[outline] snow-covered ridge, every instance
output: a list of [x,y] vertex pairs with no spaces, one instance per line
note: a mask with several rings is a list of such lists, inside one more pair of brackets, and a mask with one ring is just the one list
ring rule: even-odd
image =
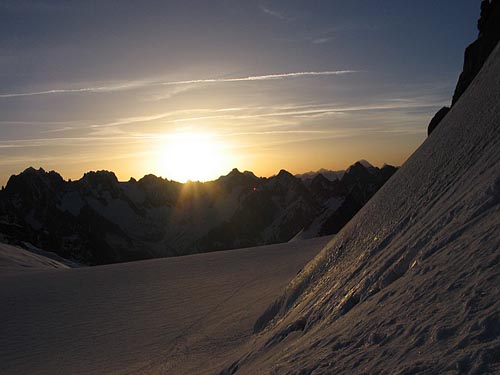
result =
[[476,78],[428,139],[304,270],[289,284],[284,294],[272,304],[256,323],[254,336],[244,348],[228,362],[222,374],[321,374],[386,373],[409,374],[498,374],[500,370],[500,276],[498,269],[500,258],[500,67],[500,46],[497,46]]

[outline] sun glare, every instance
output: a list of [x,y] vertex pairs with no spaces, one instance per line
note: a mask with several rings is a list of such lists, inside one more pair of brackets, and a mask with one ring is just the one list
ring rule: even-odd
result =
[[228,159],[226,154],[224,145],[211,134],[195,133],[179,133],[168,136],[160,151],[158,168],[161,175],[166,178],[180,182],[193,181],[206,181],[214,179],[227,172],[228,166]]

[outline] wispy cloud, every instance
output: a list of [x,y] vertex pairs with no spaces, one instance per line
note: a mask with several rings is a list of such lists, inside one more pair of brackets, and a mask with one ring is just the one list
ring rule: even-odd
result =
[[[81,124],[81,128],[88,128],[93,129],[92,135],[102,135],[101,129],[111,128],[141,123],[153,123],[162,120],[162,124],[174,124],[196,122],[208,120],[236,120],[240,121],[244,120],[280,118],[286,119],[288,125],[292,118],[312,119],[330,116],[337,116],[355,112],[371,112],[421,110],[438,107],[439,104],[418,100],[391,99],[381,102],[355,106],[338,106],[330,104],[317,104],[274,106],[238,107],[218,108],[213,109],[207,108],[196,108],[170,111],[147,115],[142,115],[118,118],[108,122],[89,124]],[[68,123],[67,127],[63,127],[60,131],[68,130],[75,125]]]
[[259,75],[243,77],[231,78],[221,78],[201,79],[180,81],[164,82],[161,84],[166,85],[196,84],[205,83],[226,83],[231,82],[254,81],[261,81],[282,79],[303,77],[324,76],[342,75],[347,74],[356,73],[359,71],[351,70],[337,70],[333,71],[308,71],[298,72],[282,73],[263,75]]
[[360,24],[342,24],[329,27],[309,30],[295,33],[285,38],[276,38],[276,40],[288,42],[305,42],[319,45],[331,42],[341,35],[345,35],[347,33],[372,32],[378,30],[378,27],[372,25]]
[[135,83],[130,83],[115,85],[104,86],[94,87],[72,88],[61,88],[38,91],[27,92],[17,93],[8,93],[0,94],[0,98],[7,98],[20,97],[33,96],[46,95],[61,94],[84,93],[98,93],[111,92],[143,87],[147,84],[141,83],[133,82]]
[[[65,132],[79,134],[83,131],[92,136],[119,135],[116,130],[108,130],[114,128],[127,129],[127,135],[131,125],[135,129],[145,129],[146,126],[168,128],[181,124],[191,123],[199,125],[209,125],[229,123],[255,127],[255,119],[261,125],[276,124],[290,126],[298,121],[326,119],[333,116],[352,117],[356,113],[364,113],[373,116],[378,113],[385,118],[385,123],[397,113],[412,113],[412,118],[419,113],[430,114],[435,108],[448,103],[427,95],[412,98],[398,97],[387,98],[377,101],[354,105],[350,105],[331,103],[293,103],[277,105],[207,108],[192,108],[178,109],[169,111],[112,118],[101,122],[87,121],[62,121],[58,122],[34,121],[0,121],[1,126],[13,126],[26,125],[40,127],[39,133],[61,133]],[[387,112],[394,112],[391,116],[386,115]],[[402,121],[398,116],[396,121]]]
[[45,133],[57,133],[62,132],[71,131],[75,129],[75,127],[71,126],[64,126],[54,129],[46,130]]
[[264,6],[260,6],[260,10],[264,13],[280,20],[286,21],[290,21],[291,19],[283,14],[283,13],[276,10],[274,10]]
[[258,131],[238,132],[222,134],[219,134],[219,136],[228,137],[238,136],[257,135],[273,135],[296,134],[327,134],[331,131],[323,130],[272,130],[268,131]]
[[[0,98],[9,98],[33,96],[61,94],[90,93],[103,93],[112,92],[158,86],[188,85],[189,84],[212,84],[251,81],[259,81],[274,80],[292,78],[320,76],[334,76],[359,72],[354,70],[336,70],[334,71],[309,71],[282,73],[230,78],[213,78],[163,82],[159,81],[135,81],[127,83],[94,87],[72,88],[60,88],[38,91],[15,93],[0,93]],[[165,96],[170,97],[176,93]]]
[[90,128],[99,128],[112,127],[121,125],[125,125],[135,123],[147,122],[151,121],[158,120],[171,116],[173,112],[167,112],[165,113],[156,114],[152,115],[136,116],[123,118],[113,121],[105,123],[98,124],[94,124],[90,125]]
[[329,42],[333,40],[333,37],[320,37],[312,40],[312,43],[315,44],[324,44]]
[[403,101],[405,102],[383,103],[378,103],[366,105],[354,106],[339,106],[337,107],[329,105],[302,105],[283,107],[272,107],[274,106],[264,107],[265,111],[261,111],[257,113],[244,113],[249,112],[255,109],[260,109],[262,107],[241,109],[242,114],[223,114],[181,118],[177,118],[172,122],[186,122],[202,120],[218,119],[237,120],[252,119],[270,117],[290,117],[313,118],[336,115],[341,115],[350,112],[392,111],[426,108],[434,108],[440,105],[433,103],[417,102]]

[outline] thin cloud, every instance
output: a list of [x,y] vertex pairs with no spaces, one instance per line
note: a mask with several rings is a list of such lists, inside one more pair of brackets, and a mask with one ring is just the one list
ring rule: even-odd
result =
[[351,70],[338,70],[336,71],[309,71],[299,72],[283,73],[263,75],[252,76],[233,78],[223,78],[203,79],[191,80],[179,81],[165,82],[161,84],[166,85],[176,85],[189,84],[212,83],[226,83],[231,82],[254,81],[276,80],[281,79],[302,77],[323,76],[343,75],[346,74],[356,73],[359,71]]
[[[264,108],[271,110],[259,113],[243,114],[229,114],[201,116],[181,118],[177,118],[172,122],[185,122],[201,120],[218,119],[238,120],[271,117],[292,117],[311,118],[335,115],[341,115],[347,112],[382,111],[393,111],[424,108],[435,108],[436,104],[412,102],[403,102],[400,104],[388,104],[384,103],[358,106],[334,107],[327,105],[305,105],[282,107],[272,107]],[[253,110],[253,108],[241,109],[245,111]]]
[[151,143],[151,137],[142,135],[127,135],[110,137],[106,136],[90,136],[82,135],[84,136],[67,137],[45,138],[21,139],[11,140],[6,143],[0,140],[0,148],[36,148],[44,146],[51,146],[63,144],[67,146],[94,146],[98,144],[101,146],[109,145],[110,146],[122,145],[145,144]]
[[43,133],[55,133],[71,131],[76,129],[75,127],[71,126],[63,126],[65,127],[60,127],[55,129],[51,129],[43,131]]
[[326,134],[331,133],[330,131],[320,130],[276,130],[272,131],[256,131],[240,132],[221,134],[218,136],[227,137],[239,136],[256,135],[275,135],[298,134]]
[[291,20],[290,19],[280,12],[271,9],[264,6],[260,6],[260,10],[264,13],[280,20],[287,21]]
[[[231,107],[229,108],[222,108],[216,109],[200,108],[177,110],[150,115],[134,116],[132,117],[120,118],[110,122],[90,125],[87,127],[94,128],[101,128],[114,127],[122,125],[127,125],[137,123],[148,122],[157,120],[161,120],[167,118],[172,117],[186,113],[192,113],[196,112],[207,113],[218,113],[243,111],[247,108],[241,108]],[[217,115],[215,116],[209,116],[191,117],[191,119],[222,118],[225,116],[223,115]],[[187,121],[187,119],[181,119],[181,121]]]
[[[201,79],[177,81],[161,82],[156,81],[144,82],[134,82],[117,85],[113,85],[96,87],[72,88],[61,88],[39,91],[15,93],[8,93],[0,94],[0,98],[9,98],[48,95],[61,94],[90,93],[103,93],[112,92],[158,86],[165,86],[195,84],[220,83],[224,83],[248,81],[259,81],[274,80],[290,78],[308,77],[319,76],[331,76],[349,74],[359,72],[354,70],[339,70],[335,71],[309,71],[271,74],[231,78],[219,78]],[[166,96],[166,98],[176,95],[177,91]]]
[[[330,104],[317,104],[257,107],[226,108],[212,109],[192,109],[180,110],[149,115],[128,117],[105,123],[89,125],[90,128],[102,128],[141,123],[167,119],[167,123],[179,123],[217,119],[222,120],[247,120],[263,118],[282,117],[314,118],[337,115],[341,115],[351,112],[390,111],[397,111],[413,109],[432,108],[439,106],[439,104],[414,101],[394,101],[392,100],[388,103],[378,103],[355,106],[333,106]],[[198,116],[192,116],[182,117],[183,114],[195,113],[197,112],[201,114]]]
[[140,116],[130,117],[119,119],[115,121],[106,123],[90,125],[90,128],[101,128],[112,127],[121,125],[125,125],[135,123],[146,122],[163,119],[172,115],[172,112],[163,113],[152,115]]
[[67,89],[54,89],[39,91],[28,92],[18,93],[10,93],[0,94],[0,98],[9,98],[18,97],[35,96],[44,95],[61,94],[84,93],[100,93],[118,91],[130,89],[139,87],[143,87],[145,84],[130,83],[129,84],[95,87],[90,87]]
[[331,42],[340,34],[356,32],[370,32],[378,30],[378,27],[373,25],[359,24],[345,24],[341,25],[337,25],[332,27],[309,30],[303,32],[299,32],[291,36],[284,38],[275,38],[275,40],[287,42],[306,42],[314,44],[322,44]]
[[0,121],[0,124],[11,125],[59,125],[54,129],[45,130],[45,133],[52,133],[76,130],[85,128],[95,130],[123,126],[132,124],[153,122],[161,120],[165,124],[192,122],[207,120],[247,120],[268,118],[317,118],[338,115],[344,115],[351,112],[371,112],[394,111],[423,110],[440,106],[442,102],[430,102],[417,99],[390,98],[381,102],[354,106],[338,106],[333,103],[313,104],[315,103],[279,105],[218,108],[193,108],[163,112],[147,115],[141,115],[112,119],[108,122],[96,123],[81,121],[48,122],[26,121]]
[[333,37],[320,37],[322,38],[317,38],[312,41],[313,44],[324,44],[329,42],[333,40]]

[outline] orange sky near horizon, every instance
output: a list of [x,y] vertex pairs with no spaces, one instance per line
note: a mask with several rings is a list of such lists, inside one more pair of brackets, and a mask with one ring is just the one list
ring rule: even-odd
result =
[[[349,137],[333,139],[316,139],[308,141],[292,141],[262,146],[242,143],[240,139],[223,141],[212,135],[183,133],[160,140],[153,140],[148,144],[122,151],[118,146],[112,157],[104,151],[101,160],[76,161],[62,158],[43,162],[36,162],[20,165],[18,169],[2,176],[0,185],[5,185],[11,174],[17,174],[29,166],[57,171],[66,179],[78,180],[84,173],[93,170],[109,170],[114,172],[120,181],[127,181],[132,177],[138,180],[148,173],[179,182],[213,180],[228,173],[234,168],[251,171],[260,177],[267,177],[277,174],[282,168],[293,174],[303,173],[320,169],[343,170],[362,158],[377,166],[381,166],[385,163],[400,166],[425,138],[423,133],[419,137],[404,135],[393,136],[383,139],[385,135],[374,135],[368,139],[364,137],[354,138]],[[98,151],[94,150],[94,155],[98,155]],[[409,149],[408,144],[414,149]]]
[[121,181],[153,174],[174,180],[212,180],[235,169],[252,171],[259,176],[272,176],[283,168],[294,174],[321,169],[341,170],[363,158],[378,167],[384,164],[401,165],[425,139],[428,122],[440,107],[449,104],[462,65],[464,47],[478,35],[475,26],[480,7],[468,0],[437,2],[374,2],[358,1],[276,2],[266,4],[250,1],[150,1],[88,2],[34,1],[18,0],[0,3],[0,185],[29,166],[57,171],[66,179],[78,179],[89,170],[112,170]]

